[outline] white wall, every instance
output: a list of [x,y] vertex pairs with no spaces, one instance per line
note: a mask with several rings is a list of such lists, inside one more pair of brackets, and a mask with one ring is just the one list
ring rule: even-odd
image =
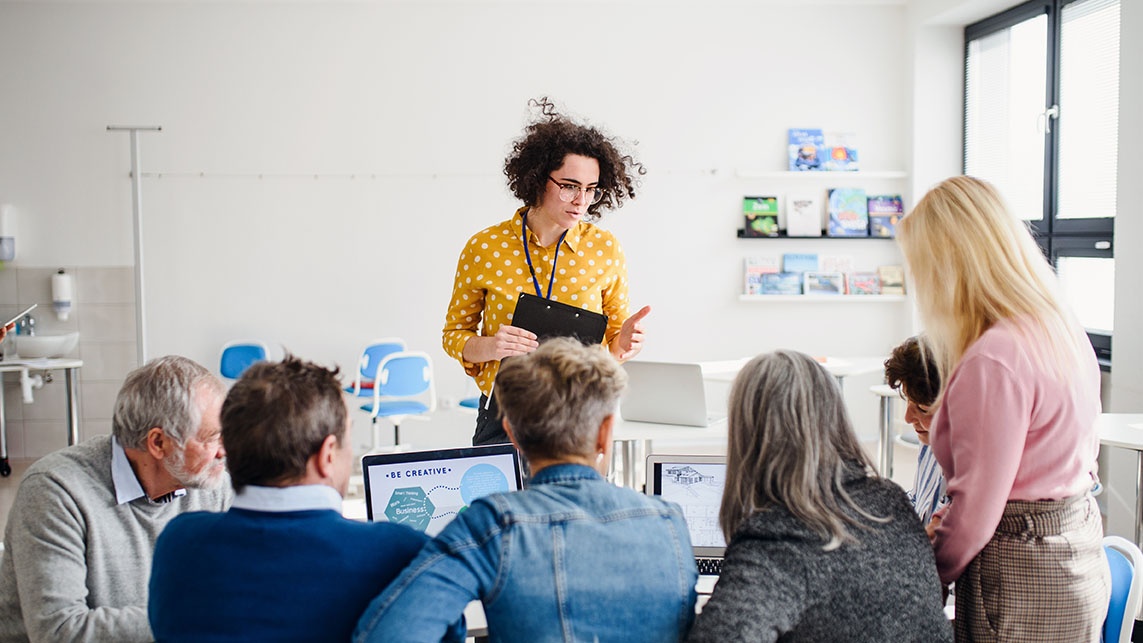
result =
[[[307,357],[349,365],[370,337],[398,335],[435,355],[444,394],[461,395],[465,377],[439,348],[439,331],[459,248],[470,233],[507,217],[514,207],[499,170],[509,141],[521,131],[528,97],[553,95],[570,111],[633,141],[649,171],[638,199],[603,221],[618,232],[628,254],[635,303],[653,305],[646,358],[723,360],[782,346],[842,357],[882,354],[912,331],[908,304],[838,306],[740,303],[741,265],[745,255],[806,251],[854,255],[859,268],[901,262],[895,244],[882,241],[771,242],[735,239],[743,194],[785,191],[789,186],[735,177],[738,169],[783,170],[786,128],[813,126],[857,132],[862,162],[868,169],[908,169],[913,154],[906,127],[911,82],[904,4],[588,3],[439,2],[431,3],[93,3],[0,4],[0,201],[14,204],[20,219],[19,266],[132,264],[128,136],[104,131],[108,124],[162,125],[162,133],[143,134],[147,338],[151,355],[178,352],[212,365],[221,342],[236,337],[268,337]],[[875,187],[908,191],[907,183]]]

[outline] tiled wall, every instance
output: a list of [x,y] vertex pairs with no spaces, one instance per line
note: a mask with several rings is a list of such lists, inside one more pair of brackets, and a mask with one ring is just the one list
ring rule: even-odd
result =
[[[51,277],[58,268],[21,268],[8,265],[0,271],[0,323],[34,302],[40,305],[33,313],[38,334],[80,331],[78,347],[66,356],[83,359],[83,367],[79,370],[78,385],[81,441],[95,435],[110,433],[111,417],[115,396],[126,374],[136,366],[136,336],[133,269],[129,267],[62,267],[73,276],[75,301],[68,321],[58,321],[51,305]],[[34,403],[24,404],[17,373],[4,373],[5,412],[9,458],[14,459],[35,459],[66,445],[67,418],[64,373],[53,370],[53,381],[34,391]],[[11,356],[12,346],[2,347]]]

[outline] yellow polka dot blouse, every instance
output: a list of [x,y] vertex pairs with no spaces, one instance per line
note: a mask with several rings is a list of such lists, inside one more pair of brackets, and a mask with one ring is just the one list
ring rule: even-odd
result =
[[[474,377],[483,394],[490,393],[499,365],[498,361],[477,364],[464,361],[461,352],[470,337],[494,335],[500,327],[511,322],[517,298],[521,292],[536,293],[524,254],[522,215],[527,208],[520,208],[511,219],[485,229],[471,237],[460,254],[452,296],[446,316],[442,341],[445,352],[460,362],[468,374]],[[582,221],[568,232],[560,249],[551,299],[607,315],[608,321],[604,343],[609,343],[619,333],[622,323],[628,316],[628,287],[624,255],[613,233]],[[556,255],[556,245],[544,249],[529,229],[528,247],[542,296],[546,294]]]

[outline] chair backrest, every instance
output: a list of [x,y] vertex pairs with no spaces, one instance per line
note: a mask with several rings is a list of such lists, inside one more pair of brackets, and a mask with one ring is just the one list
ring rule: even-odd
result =
[[1137,545],[1127,539],[1117,536],[1106,536],[1103,542],[1111,573],[1111,595],[1108,612],[1103,629],[1103,640],[1107,643],[1129,643],[1137,614],[1143,597],[1143,553]]
[[223,346],[220,357],[220,374],[224,377],[230,379],[237,379],[251,364],[268,359],[269,351],[268,347],[264,342],[243,340],[229,342]]
[[384,358],[393,353],[405,350],[406,345],[403,339],[391,337],[373,340],[364,348],[358,362],[354,385],[354,394],[359,393],[364,382],[372,383],[376,377],[377,370]]
[[435,410],[436,400],[431,359],[427,353],[416,351],[398,351],[385,357],[378,367],[374,383],[374,399],[397,398],[407,398],[428,395],[430,411]]

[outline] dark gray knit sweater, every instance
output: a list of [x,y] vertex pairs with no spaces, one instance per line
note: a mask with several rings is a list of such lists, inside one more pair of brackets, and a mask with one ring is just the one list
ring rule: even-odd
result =
[[880,642],[952,642],[952,627],[942,611],[940,587],[931,546],[903,490],[889,481],[866,477],[855,469],[845,481],[845,488],[861,508],[876,516],[892,518],[886,525],[863,520],[872,530],[849,528],[859,542],[824,552],[823,541],[783,508],[757,512],[744,521],[728,547],[721,577],[711,598],[697,619],[687,641]]

